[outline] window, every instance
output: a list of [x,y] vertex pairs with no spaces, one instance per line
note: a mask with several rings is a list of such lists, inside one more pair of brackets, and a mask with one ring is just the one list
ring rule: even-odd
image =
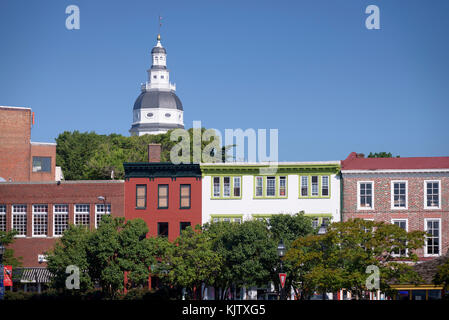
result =
[[425,181],[425,208],[428,209],[439,209],[440,207],[440,181]]
[[406,181],[396,182],[392,181],[392,209],[404,208],[405,210],[407,207],[407,183]]
[[6,232],[6,205],[0,205],[0,231],[2,231]]
[[427,233],[426,237],[426,241],[425,254],[429,256],[435,255],[439,255],[440,253],[440,220],[438,219],[425,219],[425,230]]
[[220,197],[220,177],[213,177],[213,196],[216,197]]
[[318,190],[318,176],[312,176],[311,179],[312,192],[311,193],[312,196],[317,196],[319,195]]
[[308,176],[301,176],[301,196],[306,197],[308,196]]
[[64,231],[68,229],[69,214],[68,211],[68,205],[64,204],[59,204],[61,205],[54,205],[54,210],[53,208],[54,216],[54,236],[62,236]]
[[231,216],[226,216],[226,215],[221,217],[217,216],[213,217],[212,220],[214,223],[217,222],[229,222],[229,223],[233,222],[239,224],[241,224],[242,220],[242,216],[239,216],[241,215],[235,217]]
[[358,209],[373,209],[373,183],[371,182],[359,182],[359,188],[358,205]]
[[90,205],[88,204],[75,204],[75,213],[74,215],[75,225],[78,225],[89,226],[90,222]]
[[[155,75],[153,75],[153,79],[157,79],[157,76]],[[157,58],[156,59],[157,61]]]
[[164,209],[168,208],[168,198],[169,196],[168,191],[169,193],[168,185],[164,184],[162,185],[158,185],[158,208],[160,209]]
[[[393,223],[402,229],[407,231],[407,220],[401,220],[397,219],[399,220],[392,220]],[[393,255],[400,256],[406,256],[407,254],[407,250],[405,249],[401,249],[397,248],[396,250],[395,248]]]
[[258,197],[262,197],[263,195],[263,177],[259,176],[257,177],[256,178],[256,190],[255,190],[257,198]]
[[96,215],[95,224],[95,228],[98,228],[100,222],[104,214],[111,214],[111,204],[106,204],[106,209],[104,204],[96,204]]
[[139,209],[144,209],[146,208],[147,190],[147,186],[145,185],[136,185],[136,208]]
[[168,226],[168,222],[159,222],[158,224],[158,228],[157,233],[158,231],[158,236],[163,237],[168,237],[169,231]]
[[223,180],[223,187],[224,185],[223,192],[223,197],[230,197],[230,177],[224,177]]
[[317,227],[318,229],[319,223],[319,218],[313,218],[312,221],[312,227],[316,229]]
[[236,197],[240,197],[241,193],[241,177],[234,177],[233,180],[233,196]]
[[284,197],[287,195],[286,190],[286,184],[287,180],[285,176],[281,176],[280,178],[279,176],[279,196]]
[[183,209],[185,208],[186,209],[191,207],[191,185],[189,184],[184,184],[180,186],[180,208]]
[[13,205],[12,208],[12,229],[13,229],[17,231],[17,235],[15,236],[26,236],[27,232],[27,206],[25,205]]
[[32,171],[35,172],[51,172],[51,157],[42,157],[34,156],[33,159],[33,166]]
[[322,179],[321,184],[321,195],[324,196],[329,196],[329,176],[322,176],[321,179]]
[[33,214],[32,225],[33,223],[33,231],[32,235],[35,236],[46,236],[47,234],[48,212],[48,205],[44,204],[38,204],[32,206]]
[[266,195],[269,196],[276,196],[276,177],[267,177],[267,186]]
[[241,224],[241,218],[234,218],[234,222],[238,224]]
[[164,79],[164,75],[161,75],[161,79]]
[[191,226],[191,223],[189,222],[180,222],[180,233],[186,229],[186,228]]

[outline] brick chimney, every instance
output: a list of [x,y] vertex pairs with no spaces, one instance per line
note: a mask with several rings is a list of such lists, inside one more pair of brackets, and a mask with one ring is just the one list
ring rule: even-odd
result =
[[150,163],[153,162],[160,162],[161,160],[161,144],[149,144],[148,147],[148,160]]

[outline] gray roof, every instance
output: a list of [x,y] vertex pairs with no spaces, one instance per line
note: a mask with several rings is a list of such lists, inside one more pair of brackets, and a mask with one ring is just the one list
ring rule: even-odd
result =
[[152,55],[154,53],[162,53],[166,54],[166,49],[162,47],[153,47],[152,52],[151,50]]
[[172,91],[165,91],[153,90],[151,91],[146,91],[142,92],[136,100],[134,106],[134,110],[138,109],[151,108],[165,108],[183,110],[183,107],[181,102],[177,95]]

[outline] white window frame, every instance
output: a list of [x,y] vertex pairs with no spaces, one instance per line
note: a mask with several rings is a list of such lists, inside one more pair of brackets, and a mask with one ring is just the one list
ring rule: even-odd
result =
[[[54,205],[53,206],[53,237],[62,237],[62,233],[61,235],[56,235],[56,216],[59,215],[66,215],[67,217],[67,227],[64,231],[68,229],[69,225],[69,205],[67,204],[56,204]],[[55,206],[65,206],[67,207],[67,211],[65,212],[56,212],[55,208],[57,207]]]
[[[424,209],[429,210],[440,210],[442,201],[441,198],[441,180],[425,180],[424,183],[423,187],[424,191]],[[434,183],[437,182],[438,184],[438,206],[436,207],[431,207],[427,206],[427,183]]]
[[[232,193],[231,187],[232,185],[231,180],[231,176],[224,176],[222,177],[223,181],[223,198],[230,198]],[[229,182],[228,181],[228,185],[226,188],[225,182],[225,178],[227,178]],[[226,189],[229,192],[227,193],[226,194]]]
[[[242,180],[241,176],[233,176],[232,179],[233,184],[232,185],[232,189],[231,191],[232,197],[237,198],[243,197],[242,196]],[[239,197],[235,195],[236,182],[238,180]]]
[[[391,210],[408,210],[408,199],[409,201],[408,192],[408,181],[406,180],[392,180],[390,183],[390,189],[391,197],[390,202],[391,206]],[[394,204],[394,184],[396,183],[405,183],[405,207],[395,207]]]
[[[321,186],[320,190],[321,194],[321,197],[330,197],[330,176],[326,175],[322,175],[321,178]],[[327,195],[323,195],[323,188],[324,184],[323,181],[325,177],[327,180]]]
[[[309,183],[309,176],[303,176],[305,175],[301,176],[300,177],[300,189],[299,191],[300,197],[309,197],[309,192],[310,188]],[[307,193],[306,195],[302,195],[302,189],[304,185],[303,184],[303,178],[305,178]]]
[[105,211],[99,211],[99,206],[105,206],[102,202],[101,204],[95,204],[95,229],[99,228],[98,227],[99,218],[97,217],[107,214],[111,215],[111,204],[106,203],[106,204]]
[[[278,179],[278,197],[281,198],[287,198],[288,196],[288,178],[285,174],[285,176],[279,176]],[[285,184],[285,194],[283,195],[281,195],[281,178],[284,178]]]
[[[276,176],[267,176],[265,177],[266,183],[265,197],[269,198],[269,197],[273,198],[277,196],[277,180]],[[271,182],[272,181],[274,180],[274,194],[272,195],[268,195],[268,188],[269,190],[268,183],[269,179],[268,179],[269,177]]]
[[[82,203],[78,203],[80,204],[74,204],[74,223],[75,225],[79,225],[86,226],[90,228],[90,204]],[[77,205],[84,205],[88,206],[89,210],[87,213],[87,214],[89,218],[88,220],[88,224],[76,224],[77,216],[78,215],[85,215],[86,213],[87,212],[82,211],[78,212],[77,209]]]
[[2,231],[6,232],[7,226],[7,219],[6,212],[7,208],[5,203],[5,205],[1,204],[0,207],[1,208],[0,213],[0,217],[3,221],[4,218],[4,231],[2,227],[0,230],[1,231]]
[[[264,177],[262,176],[256,176],[255,179],[255,189],[254,191],[255,197],[263,197],[264,195]],[[259,179],[262,183],[261,188],[261,193],[259,194],[257,193],[258,187],[258,181]]]
[[[47,237],[48,237],[48,223],[49,209],[48,204],[33,204],[32,207],[32,237],[40,238]],[[46,233],[44,234],[36,235],[35,232],[35,216],[36,216],[39,215],[46,216]],[[37,206],[46,206],[47,208],[47,212],[45,213],[39,212],[35,212],[36,205]]]
[[[424,221],[424,230],[426,233],[425,243],[424,248],[424,257],[437,257],[441,255],[442,247],[442,229],[441,218],[425,218]],[[437,254],[428,254],[427,251],[427,222],[429,221],[438,221],[439,223],[439,253]]]
[[[12,205],[11,224],[11,229],[14,230],[14,217],[17,216],[25,216],[25,234],[23,235],[18,234],[14,236],[18,238],[23,238],[27,237],[28,229],[28,205],[26,204],[14,204]],[[14,212],[14,210],[16,206],[25,206],[25,212]]]
[[[220,176],[212,176],[212,197],[215,198],[219,198],[221,195],[221,180]],[[218,178],[218,195],[215,194],[215,178]]]
[[[311,175],[310,178],[310,197],[319,197],[320,195],[320,175]],[[314,194],[314,187],[313,178],[315,177],[317,178],[316,185],[316,194]]]
[[[408,220],[407,218],[394,218],[396,219],[391,219],[391,224],[395,224],[393,223],[398,222],[405,221],[405,231],[408,232],[409,225]],[[393,257],[407,257],[408,255],[408,249],[406,249],[405,255],[397,254],[392,254]]]
[[[375,207],[375,202],[374,181],[357,181],[357,210],[366,211],[366,210],[371,211],[373,211]],[[371,207],[361,207],[360,195],[361,183],[366,184],[370,183],[371,185],[372,194],[371,195],[372,199],[372,203]]]

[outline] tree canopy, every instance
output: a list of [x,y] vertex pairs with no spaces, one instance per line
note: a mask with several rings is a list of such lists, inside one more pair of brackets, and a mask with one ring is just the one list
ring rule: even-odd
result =
[[[370,152],[370,155],[369,153],[368,158],[391,158],[393,157],[392,153],[388,152],[378,152],[374,153]],[[398,158],[401,156],[397,155],[396,158]]]
[[16,238],[14,238],[17,233],[17,231],[13,230],[8,232],[0,231],[0,244],[4,246],[5,247],[5,251],[3,255],[3,265],[11,265],[13,269],[22,266],[22,257],[16,257],[14,254],[14,250],[11,248],[7,248],[7,246],[13,243],[15,239]]

